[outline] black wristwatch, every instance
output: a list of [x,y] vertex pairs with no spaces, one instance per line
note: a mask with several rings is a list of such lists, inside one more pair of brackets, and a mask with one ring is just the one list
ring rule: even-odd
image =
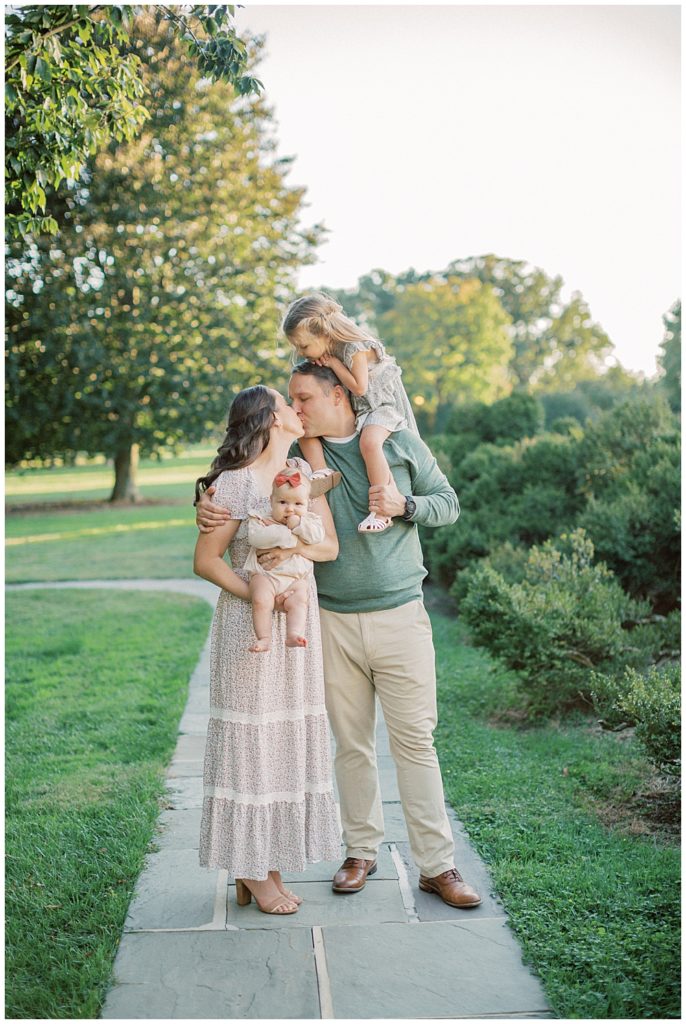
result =
[[406,494],[405,499],[405,508],[401,518],[406,521],[411,521],[416,511],[416,503],[412,496]]

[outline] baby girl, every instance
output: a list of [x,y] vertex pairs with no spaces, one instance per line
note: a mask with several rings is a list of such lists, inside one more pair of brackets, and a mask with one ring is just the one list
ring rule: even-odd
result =
[[306,647],[307,643],[304,633],[308,604],[308,592],[313,572],[313,561],[298,554],[292,555],[273,570],[267,571],[259,564],[257,550],[277,547],[285,549],[295,547],[299,539],[306,544],[317,543],[324,539],[325,532],[321,517],[307,510],[311,489],[310,479],[298,470],[286,467],[275,476],[271,497],[271,518],[265,518],[251,512],[248,523],[248,538],[251,548],[243,568],[250,573],[249,585],[252,605],[253,624],[257,639],[249,648],[250,652],[260,653],[270,650],[272,617],[277,597],[284,594],[283,608],[286,613],[287,629],[286,647]]

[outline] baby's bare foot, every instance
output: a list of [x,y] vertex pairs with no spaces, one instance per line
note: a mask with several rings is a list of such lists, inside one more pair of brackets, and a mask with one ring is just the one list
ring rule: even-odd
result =
[[269,651],[271,648],[271,639],[260,639],[258,638],[255,643],[254,643],[249,647],[249,651],[255,653],[260,653]]
[[286,639],[286,647],[307,647],[307,639],[303,636],[295,634],[293,635],[288,635]]

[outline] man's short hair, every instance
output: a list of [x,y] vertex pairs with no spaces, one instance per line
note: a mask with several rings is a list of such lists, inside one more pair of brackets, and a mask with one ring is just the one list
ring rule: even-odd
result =
[[304,360],[292,366],[292,375],[297,374],[315,377],[328,395],[332,387],[338,386],[342,388],[349,397],[348,389],[342,384],[334,372],[328,366],[321,366],[309,360]]

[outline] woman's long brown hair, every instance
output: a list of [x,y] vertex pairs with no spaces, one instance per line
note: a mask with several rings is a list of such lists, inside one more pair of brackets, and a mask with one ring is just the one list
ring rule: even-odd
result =
[[195,501],[199,501],[201,490],[206,491],[224,470],[236,470],[250,464],[258,457],[268,444],[276,406],[274,395],[264,385],[257,385],[238,392],[229,409],[226,434],[218,450],[207,475],[197,479],[195,486]]

